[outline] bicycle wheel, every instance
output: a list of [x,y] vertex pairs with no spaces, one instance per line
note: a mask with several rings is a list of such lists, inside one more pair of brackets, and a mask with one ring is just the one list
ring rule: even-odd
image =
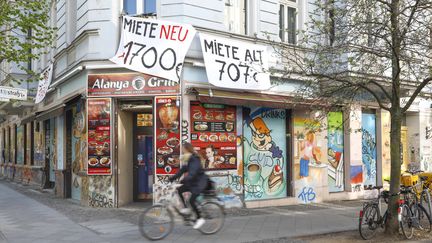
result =
[[139,229],[142,236],[150,240],[159,240],[164,238],[171,233],[174,225],[174,219],[173,215],[170,210],[166,207],[161,205],[156,205],[147,209],[140,215],[139,220]]
[[201,207],[201,212],[202,216],[205,220],[205,224],[199,229],[200,232],[207,235],[210,234],[214,234],[218,232],[223,226],[225,217],[224,211],[221,205],[215,202],[205,202]]
[[423,191],[421,194],[420,203],[424,208],[429,215],[430,217],[431,213],[431,200],[429,192],[427,192]]
[[406,239],[411,239],[413,236],[414,230],[412,222],[413,215],[410,209],[406,204],[402,204],[400,207],[400,212],[398,217],[401,230]]
[[359,231],[360,235],[364,240],[368,240],[374,237],[379,226],[378,222],[379,220],[379,210],[377,205],[375,204],[369,204],[364,207],[363,212],[360,216],[359,221]]
[[420,229],[427,232],[431,232],[432,228],[430,217],[430,216],[422,205],[418,204],[414,204],[412,207],[412,211],[416,217],[418,221],[418,225],[419,229]]

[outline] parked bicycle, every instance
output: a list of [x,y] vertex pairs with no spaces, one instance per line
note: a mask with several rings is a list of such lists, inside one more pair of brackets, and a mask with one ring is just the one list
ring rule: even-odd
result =
[[[162,190],[164,196],[160,199],[160,203],[149,208],[142,213],[139,218],[139,228],[141,235],[150,240],[159,240],[165,238],[172,232],[174,225],[174,213],[180,216],[186,225],[192,226],[196,219],[196,215],[187,214],[183,214],[180,212],[179,201],[179,197],[176,188],[180,186],[179,184],[169,184],[164,186],[159,190]],[[225,216],[224,209],[221,202],[219,201],[214,192],[205,192],[198,201],[198,208],[205,220],[205,224],[197,230],[204,234],[215,234],[223,227]]]
[[400,226],[402,232],[406,239],[412,239],[414,232],[414,227],[427,232],[431,232],[432,228],[430,216],[422,205],[418,201],[416,193],[411,186],[408,187],[402,186],[400,192],[403,196],[403,200],[400,201],[400,205],[398,211],[398,219]]
[[[390,197],[390,192],[386,190],[382,191],[380,190],[384,187],[380,186],[365,186],[364,190],[378,190],[378,197],[368,202],[364,203],[363,207],[359,215],[359,232],[361,237],[365,240],[369,240],[373,238],[376,234],[377,230],[380,228],[384,228],[387,218],[388,213],[386,209],[382,215],[382,200],[384,200],[387,204]],[[393,195],[397,196],[398,194]]]
[[[431,199],[430,188],[431,182],[430,182],[428,174],[431,174],[420,170],[416,170],[418,171],[405,171],[411,175],[411,178],[417,178],[415,179],[411,179],[411,184],[412,182],[413,189],[416,195],[417,202],[419,202],[426,210],[429,215],[431,215],[432,211],[431,206]],[[407,183],[401,183],[406,186],[410,186],[412,185],[407,185]],[[404,182],[404,180],[401,181]]]

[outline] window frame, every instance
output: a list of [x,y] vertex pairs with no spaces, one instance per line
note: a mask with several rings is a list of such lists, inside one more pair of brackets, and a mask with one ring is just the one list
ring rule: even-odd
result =
[[157,0],[153,0],[155,1],[155,5],[154,12],[151,12],[145,13],[146,7],[146,3],[145,5],[146,0],[128,0],[135,4],[135,9],[136,9],[135,13],[128,13],[125,8],[125,2],[129,1],[127,0],[123,0],[122,3],[122,9],[127,15],[131,16],[144,15],[148,15],[157,14]]
[[[299,29],[299,18],[300,0],[295,0],[295,2],[292,0],[280,0],[279,3],[279,12],[278,10],[279,18],[279,35],[280,41],[286,43],[294,45],[297,44],[298,39],[298,35],[297,32]],[[289,8],[293,8],[295,11],[295,20],[294,41],[292,42],[289,41],[289,33],[288,29],[289,25],[288,10]],[[284,11],[283,16],[282,18],[281,15],[281,6],[283,6]],[[281,20],[283,20],[283,24],[284,24],[281,29]]]

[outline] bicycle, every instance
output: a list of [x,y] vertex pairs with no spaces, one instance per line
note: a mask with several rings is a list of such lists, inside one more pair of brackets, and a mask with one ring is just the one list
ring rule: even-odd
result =
[[431,182],[430,184],[429,177],[423,172],[425,171],[418,170],[416,171],[406,171],[406,173],[408,173],[412,175],[413,176],[418,176],[419,180],[415,183],[413,183],[413,189],[416,195],[416,198],[423,207],[425,208],[429,215],[431,215],[432,211],[431,206],[431,201],[430,188]]
[[[386,190],[382,191],[380,190],[384,187],[380,186],[365,186],[363,190],[373,190],[378,189],[378,196],[377,198],[363,204],[363,207],[359,215],[359,231],[360,235],[364,240],[368,240],[372,239],[375,235],[378,228],[384,228],[387,220],[388,211],[386,210],[383,215],[381,214],[382,210],[382,199],[384,199],[385,203],[388,203],[388,199],[390,198],[390,192]],[[399,194],[395,194],[396,197]]]
[[413,237],[414,227],[427,232],[431,232],[432,226],[430,216],[422,205],[418,201],[416,193],[411,186],[406,187],[402,185],[400,193],[403,195],[403,200],[400,201],[400,205],[398,209],[398,219],[400,226],[402,232],[406,239],[410,239]]
[[[177,189],[180,185],[171,183],[162,187],[163,195],[159,204],[156,204],[144,211],[139,218],[139,229],[142,236],[150,240],[160,240],[168,236],[172,232],[174,225],[174,213],[180,215],[186,226],[192,226],[196,220],[196,216],[191,214],[182,214],[179,207],[177,206],[179,197],[178,194]],[[217,233],[223,226],[225,217],[224,209],[214,192],[205,192],[198,200],[198,208],[206,222],[202,227],[198,229],[202,234],[208,235]]]

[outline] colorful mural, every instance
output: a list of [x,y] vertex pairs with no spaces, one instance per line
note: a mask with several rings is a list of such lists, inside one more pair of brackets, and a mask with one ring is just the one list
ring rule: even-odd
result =
[[299,203],[308,203],[315,202],[318,195],[318,190],[328,186],[329,182],[328,171],[329,169],[327,151],[327,142],[326,133],[327,127],[325,118],[321,118],[320,120],[311,118],[311,113],[297,111],[294,116],[294,164],[295,194]]
[[244,172],[244,186],[245,200],[255,200],[287,197],[287,183],[286,150],[286,111],[281,109],[261,108],[244,108],[243,113],[243,124]]
[[24,135],[24,126],[20,125],[22,126],[18,126],[16,130],[17,145],[17,149],[16,160],[17,164],[19,164],[23,165],[25,160]]
[[376,118],[375,114],[362,113],[362,150],[363,172],[363,181],[364,185],[376,185],[376,179],[377,181],[376,172],[377,165],[376,162],[377,157],[376,144]]
[[344,164],[343,151],[344,147],[343,120],[343,116],[342,112],[329,112],[327,117],[328,121],[328,178],[329,192],[339,192],[344,190]]
[[72,113],[73,117],[72,122],[72,183],[71,198],[77,200],[81,200],[82,195],[81,189],[85,187],[79,172],[84,172],[86,168],[87,156],[87,143],[86,126],[85,111],[83,106],[81,103],[72,108]]

